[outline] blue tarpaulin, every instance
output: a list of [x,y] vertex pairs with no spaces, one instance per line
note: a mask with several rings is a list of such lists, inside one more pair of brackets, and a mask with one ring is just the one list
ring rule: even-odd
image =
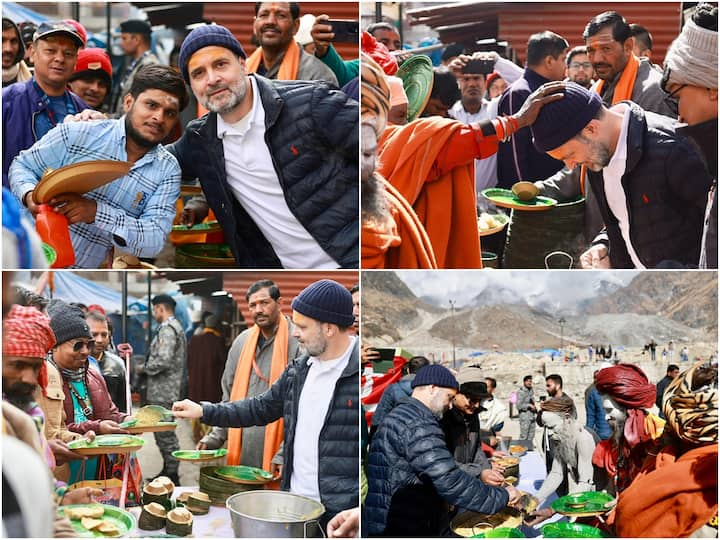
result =
[[2,15],[12,20],[17,23],[29,21],[38,24],[49,19],[48,17],[18,4],[14,2],[2,2]]
[[[54,290],[51,297],[70,303],[70,302],[81,303],[87,305],[97,304],[103,307],[108,313],[115,312],[120,312],[122,309],[122,297],[121,293],[92,281],[88,280],[70,272],[54,272]],[[128,306],[141,300],[131,296],[128,296],[127,300]],[[49,291],[45,291],[44,294],[49,297]]]

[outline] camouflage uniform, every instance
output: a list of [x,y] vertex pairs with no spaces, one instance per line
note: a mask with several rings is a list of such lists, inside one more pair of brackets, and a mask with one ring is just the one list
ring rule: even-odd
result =
[[533,402],[533,397],[534,393],[532,388],[528,389],[523,385],[517,393],[517,405],[519,413],[520,433],[519,439],[524,440],[531,440],[534,438],[535,428],[535,413],[529,409],[529,405]]
[[[145,401],[149,404],[160,405],[168,409],[172,408],[173,402],[180,399],[186,376],[186,357],[187,345],[183,328],[177,319],[172,317],[160,324],[151,343],[149,353],[145,364],[144,371],[147,375],[147,396]],[[180,449],[177,437],[174,431],[154,432],[156,443],[162,454],[164,463],[163,474],[177,474],[179,462],[172,456],[172,452]]]

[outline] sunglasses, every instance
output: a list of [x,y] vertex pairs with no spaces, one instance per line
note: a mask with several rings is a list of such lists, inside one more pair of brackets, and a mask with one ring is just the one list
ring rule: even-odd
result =
[[682,84],[674,90],[664,96],[664,102],[675,116],[679,113],[679,106],[677,97],[679,91],[686,87],[688,85]]
[[95,345],[95,340],[91,340],[86,342],[84,341],[77,341],[73,343],[72,347],[74,352],[81,352],[83,348],[87,348],[90,351],[92,351]]

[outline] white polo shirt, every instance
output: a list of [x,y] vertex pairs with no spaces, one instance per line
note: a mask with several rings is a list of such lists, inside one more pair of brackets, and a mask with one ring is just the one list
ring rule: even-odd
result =
[[614,216],[618,219],[619,227],[627,249],[635,268],[645,269],[636,252],[630,238],[630,231],[629,214],[627,208],[627,197],[622,184],[622,177],[625,172],[627,156],[627,136],[631,110],[626,106],[621,131],[615,151],[609,163],[603,170],[603,183],[605,195],[610,209]]
[[337,382],[348,363],[356,340],[356,336],[350,336],[350,344],[338,359],[321,361],[311,356],[308,361],[310,367],[300,395],[293,451],[293,468],[290,483],[290,492],[320,501],[318,474],[319,464],[319,438],[335,389]]
[[327,254],[291,212],[284,197],[284,193],[273,165],[271,155],[265,140],[265,113],[254,76],[249,78],[253,91],[253,108],[245,117],[233,124],[228,124],[218,114],[217,123],[217,134],[223,144],[227,182],[235,197],[253,220],[274,249],[284,268],[301,268],[305,269],[338,268],[339,264]]

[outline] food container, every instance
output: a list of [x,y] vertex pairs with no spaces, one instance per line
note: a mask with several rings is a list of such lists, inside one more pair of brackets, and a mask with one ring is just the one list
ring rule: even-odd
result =
[[230,512],[233,531],[237,538],[247,537],[266,538],[307,538],[318,537],[321,532],[319,520],[326,510],[321,503],[309,498],[281,491],[259,490],[235,494],[227,499],[226,505]]

